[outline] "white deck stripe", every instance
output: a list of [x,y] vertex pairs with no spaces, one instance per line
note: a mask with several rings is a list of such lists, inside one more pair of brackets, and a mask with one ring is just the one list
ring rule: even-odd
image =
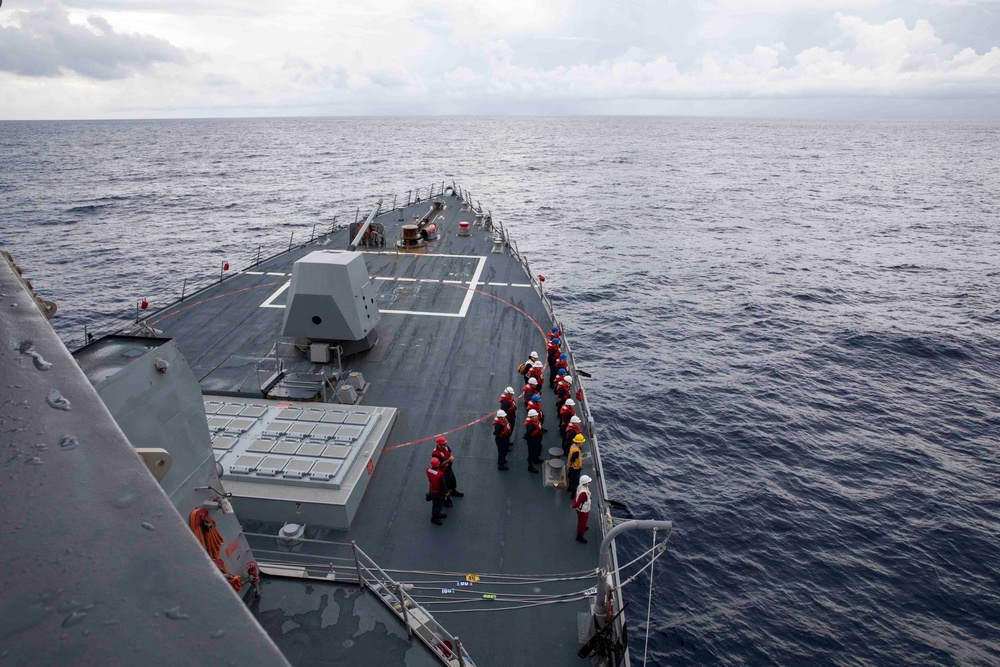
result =
[[248,271],[243,272],[247,275],[250,275],[261,276],[266,274],[264,272]]
[[466,315],[476,288],[479,285],[481,274],[485,266],[487,257],[480,257],[477,267],[470,282],[465,299],[459,312],[461,317],[465,317]]
[[287,281],[273,293],[271,295],[265,302],[259,306],[263,308],[279,308],[284,309],[286,306],[282,304],[273,305],[273,301],[289,288],[291,281]]
[[[464,318],[467,313],[477,286],[481,284],[480,279],[487,258],[482,256],[448,255],[421,255],[425,256],[454,257],[477,259],[478,263],[471,280],[468,282],[469,288],[458,313],[448,313],[423,311],[389,310],[378,309],[384,314],[392,314]],[[456,280],[421,279],[415,278],[384,276],[374,276],[373,280],[396,280],[410,282],[445,283],[452,284],[463,284],[463,281]],[[290,279],[282,285],[263,302],[259,307],[284,309],[287,305],[272,303],[290,287]],[[291,274],[275,273],[269,273],[265,275],[285,276]],[[379,252],[369,254],[391,254],[395,255],[400,253]],[[500,284],[500,286],[506,286],[505,282]]]
[[517,284],[511,283],[510,287],[531,287],[531,284]]
[[487,285],[492,286],[499,286],[504,287],[508,286],[508,283],[489,282]]

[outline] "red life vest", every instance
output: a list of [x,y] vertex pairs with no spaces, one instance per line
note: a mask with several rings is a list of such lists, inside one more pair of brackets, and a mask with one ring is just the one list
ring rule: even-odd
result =
[[496,416],[493,422],[494,428],[498,425],[503,425],[504,429],[499,437],[505,437],[511,433],[511,426],[509,422],[504,418]]
[[426,471],[429,483],[429,491],[432,493],[439,493],[442,489],[442,482],[444,474],[440,469],[436,469],[432,467],[428,467]]
[[564,405],[559,412],[559,419],[562,424],[568,425],[570,419],[574,416],[575,412],[573,407]]
[[436,445],[435,449],[432,453],[432,457],[437,458],[440,462],[440,468],[442,471],[451,465],[451,464],[447,462],[452,455],[450,447],[446,445]]

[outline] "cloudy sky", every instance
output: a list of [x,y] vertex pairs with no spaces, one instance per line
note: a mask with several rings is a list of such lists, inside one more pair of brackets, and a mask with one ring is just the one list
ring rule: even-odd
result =
[[279,0],[4,0],[0,10],[0,119],[25,119],[341,115],[498,114],[670,114],[697,115],[1000,118],[1000,0]]

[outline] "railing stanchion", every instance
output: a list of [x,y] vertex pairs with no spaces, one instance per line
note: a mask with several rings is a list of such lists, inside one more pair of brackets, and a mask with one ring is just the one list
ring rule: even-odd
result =
[[358,548],[355,541],[351,540],[351,545],[354,557],[358,579],[360,587],[363,589],[367,587],[364,578],[362,577],[360,561],[358,553]]
[[180,301],[183,301],[185,297],[186,293],[186,286],[187,278],[184,278],[182,284],[182,290],[180,298]]

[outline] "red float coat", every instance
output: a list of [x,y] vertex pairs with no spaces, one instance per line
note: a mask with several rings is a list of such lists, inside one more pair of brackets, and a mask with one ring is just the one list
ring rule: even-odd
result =
[[525,438],[540,437],[542,436],[541,427],[539,421],[535,418],[528,417],[524,423],[525,432],[524,434]]
[[513,417],[516,413],[516,403],[512,397],[506,394],[502,394],[499,399],[500,409],[507,413],[509,417]]
[[440,469],[442,472],[452,465],[449,460],[453,455],[450,447],[446,444],[442,445],[436,445],[436,447],[432,453],[432,457],[440,459]]
[[[505,437],[511,435],[511,424],[507,419],[498,416],[493,420],[494,432],[494,437]],[[498,430],[498,426],[502,426],[502,430]]]
[[575,415],[574,407],[563,405],[559,411],[559,419],[560,423],[564,428],[568,426],[571,418]]
[[429,483],[429,492],[434,493],[438,493],[444,490],[443,484],[444,480],[444,474],[442,470],[431,467],[427,467],[426,472]]

